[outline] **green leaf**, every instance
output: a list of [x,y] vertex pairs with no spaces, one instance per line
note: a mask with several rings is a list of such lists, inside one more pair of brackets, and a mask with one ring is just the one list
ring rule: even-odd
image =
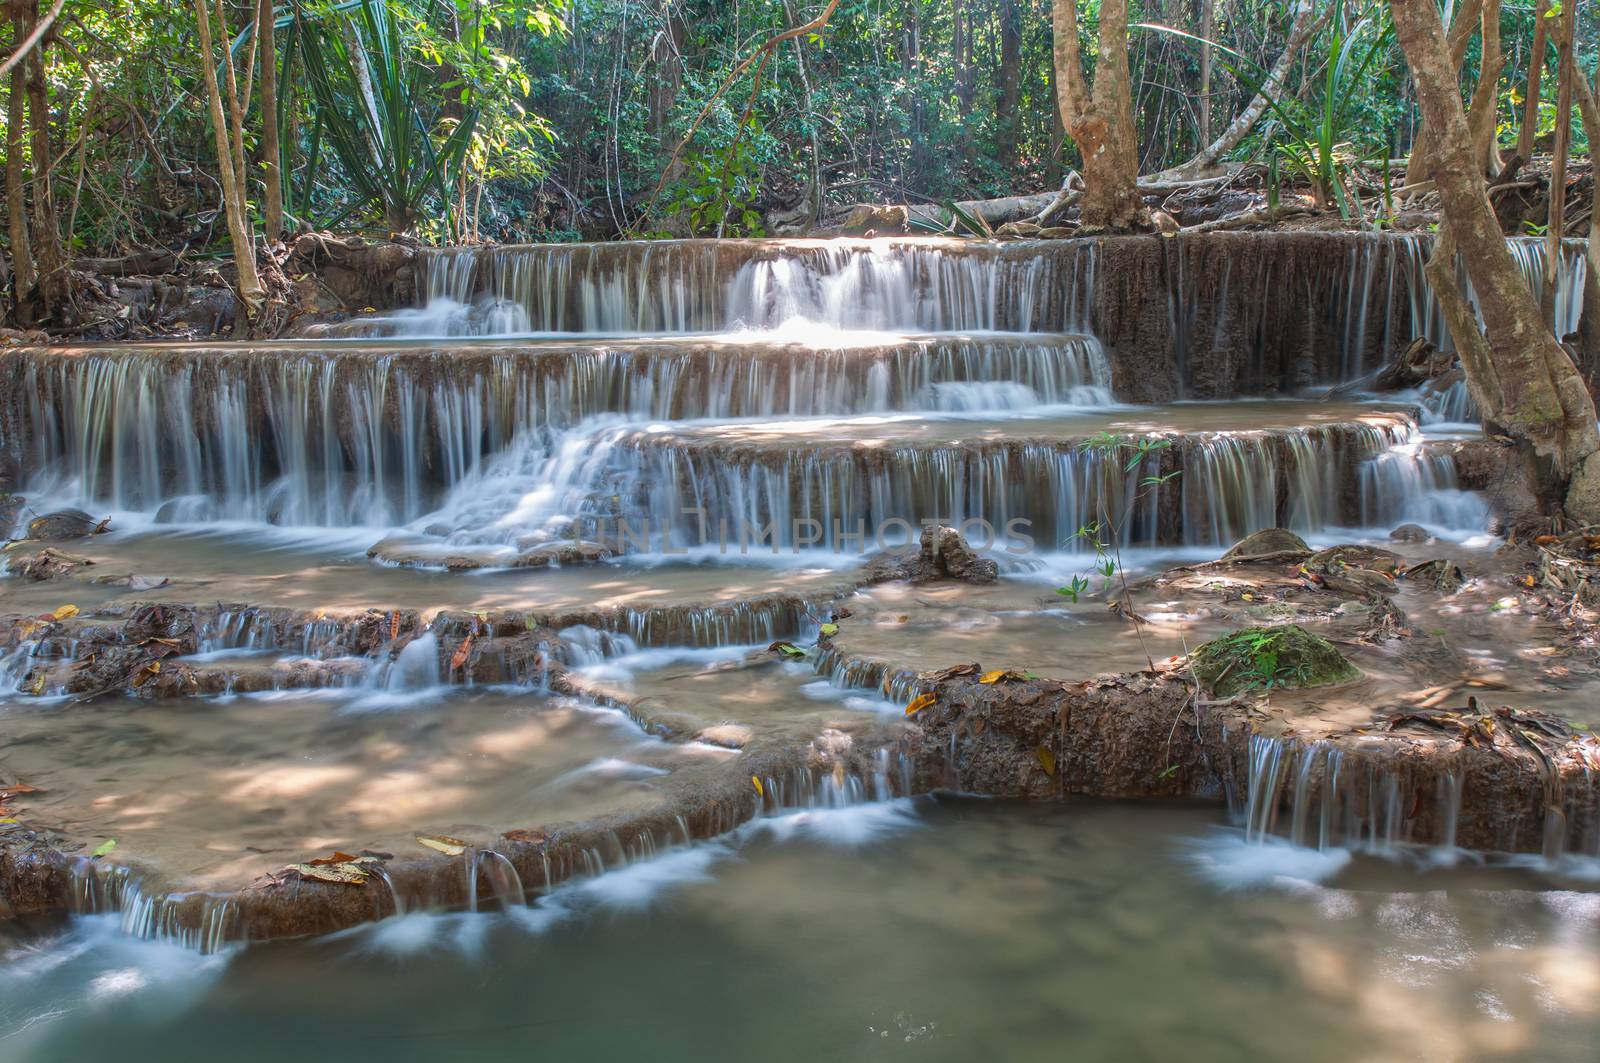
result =
[[114,839],[108,839],[91,852],[91,858],[98,858],[106,856],[116,848],[118,842]]

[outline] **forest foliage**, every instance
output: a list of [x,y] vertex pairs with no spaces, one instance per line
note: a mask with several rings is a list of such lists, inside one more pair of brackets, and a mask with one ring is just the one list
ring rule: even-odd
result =
[[[267,173],[260,159],[261,64],[275,61],[286,228],[409,232],[427,240],[559,240],[634,234],[760,235],[773,213],[803,214],[819,191],[831,201],[939,202],[1054,189],[1081,163],[1056,111],[1049,0],[842,0],[824,27],[777,47],[718,96],[730,71],[773,35],[818,16],[820,0],[296,0],[274,6],[275,50],[265,57],[251,29],[256,6],[231,0],[217,4],[245,107],[243,134],[249,207],[259,215]],[[193,9],[149,0],[65,0],[43,54],[55,210],[69,254],[220,248],[227,238]],[[1231,154],[1299,175],[1328,200],[1339,194],[1330,172],[1343,161],[1404,157],[1417,132],[1416,104],[1384,4],[1371,0],[1330,0],[1316,36],[1295,60],[1284,97]],[[1291,4],[1269,0],[1146,1],[1131,8],[1130,56],[1140,171],[1153,174],[1188,160],[1248,101],[1292,29]],[[1507,0],[1500,15],[1503,50],[1496,123],[1502,144],[1515,143],[1536,15],[1532,0]],[[1592,75],[1599,32],[1594,4],[1579,12],[1579,67]],[[0,31],[0,56],[13,52],[21,25],[43,14],[36,0],[22,0]],[[1081,0],[1078,23],[1085,64],[1094,67],[1099,0]],[[0,122],[14,122],[17,78],[0,80]],[[1476,38],[1463,62],[1463,92],[1477,82]],[[1541,100],[1540,135],[1556,125],[1555,101]],[[12,149],[32,157],[28,139],[7,137]],[[1581,125],[1573,120],[1574,149],[1585,150]]]

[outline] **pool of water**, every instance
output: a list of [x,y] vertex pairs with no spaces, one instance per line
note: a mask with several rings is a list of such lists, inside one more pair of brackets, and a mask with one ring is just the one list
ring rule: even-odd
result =
[[1600,1023],[1600,896],[1579,876],[1468,863],[1424,870],[1421,862],[1247,845],[1214,809],[1085,802],[1049,806],[925,799],[765,819],[734,835],[567,886],[513,913],[410,914],[327,939],[247,947],[210,957],[124,937],[103,917],[0,931],[0,1060],[77,1061],[112,1052],[123,1061],[342,1059],[429,1060],[922,1060],[1021,1059],[1214,1060],[1591,1059]]

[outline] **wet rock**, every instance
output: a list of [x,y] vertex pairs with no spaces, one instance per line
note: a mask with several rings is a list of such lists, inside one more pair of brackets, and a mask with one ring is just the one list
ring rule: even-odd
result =
[[924,529],[921,539],[922,557],[931,561],[944,576],[977,584],[994,583],[998,577],[998,563],[979,555],[956,529],[946,526],[931,526]]
[[1191,657],[1194,674],[1208,692],[1217,697],[1227,697],[1252,689],[1315,687],[1348,681],[1359,676],[1359,671],[1330,643],[1296,625],[1245,629],[1204,644]]
[[1389,539],[1396,542],[1415,543],[1428,543],[1434,541],[1434,537],[1425,529],[1414,523],[1403,524],[1391,531]]
[[724,724],[703,729],[693,736],[696,741],[731,749],[743,749],[755,736],[754,730],[748,726],[736,724]]
[[1312,571],[1324,573],[1337,572],[1350,568],[1358,568],[1384,574],[1392,574],[1405,567],[1405,559],[1395,552],[1379,548],[1360,545],[1341,545],[1314,552],[1306,562],[1306,567]]
[[25,500],[21,495],[0,491],[0,538],[6,537],[15,526],[20,516]]
[[1402,574],[1407,581],[1416,585],[1429,587],[1442,593],[1452,593],[1461,588],[1466,582],[1466,576],[1460,567],[1454,563],[1441,559],[1434,559],[1405,569]]
[[614,556],[612,551],[602,544],[586,541],[560,541],[546,544],[520,554],[512,563],[513,568],[534,568],[594,564],[607,560]]
[[84,511],[74,509],[53,512],[32,520],[27,527],[27,538],[51,542],[68,541],[83,538],[102,530],[101,523]]
[[1223,555],[1223,561],[1257,557],[1296,554],[1309,557],[1311,550],[1301,537],[1291,531],[1280,528],[1268,528],[1255,532],[1236,544]]
[[1034,223],[1018,221],[1020,222],[1009,222],[1002,225],[996,230],[997,235],[1004,237],[1028,238],[1037,237],[1041,231],[1041,227]]
[[7,558],[6,573],[37,581],[42,581],[71,575],[93,564],[93,560],[73,555],[48,547],[32,553],[15,555]]
[[998,577],[998,564],[974,551],[956,529],[946,526],[929,526],[924,528],[919,546],[909,546],[880,552],[869,559],[863,569],[864,581],[868,583],[902,580],[913,582],[924,582],[948,578],[979,584],[994,583]]

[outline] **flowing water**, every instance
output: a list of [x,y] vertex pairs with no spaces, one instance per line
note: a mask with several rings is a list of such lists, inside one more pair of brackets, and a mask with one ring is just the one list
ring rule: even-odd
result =
[[260,946],[199,959],[164,944],[132,942],[97,919],[11,932],[1,973],[5,1057],[42,1063],[86,1059],[114,1042],[118,1058],[139,1061],[234,1059],[277,1060],[335,1052],[346,1058],[616,1060],[648,1047],[652,1059],[1036,1059],[1280,1059],[1289,1045],[1302,1060],[1591,1059],[1600,1021],[1600,900],[1587,882],[1517,869],[1472,866],[1430,871],[1354,855],[1316,861],[1285,847],[1249,845],[1210,811],[1097,803],[1044,807],[926,801],[769,818],[726,839],[565,887],[528,908],[471,915],[410,914],[328,940]]
[[[1488,510],[1433,439],[1477,431],[1464,387],[1425,390],[1412,401],[1324,401],[1228,386],[1213,401],[1127,404],[1148,358],[1187,396],[1209,343],[1242,327],[1213,318],[1210,300],[1262,314],[1286,285],[1322,326],[1306,388],[1357,379],[1413,334],[1446,341],[1419,237],[1361,237],[1342,260],[1308,276],[1263,264],[1218,272],[1183,240],[1169,249],[1164,353],[1118,348],[1121,311],[1099,295],[1109,262],[1098,242],[740,241],[449,250],[424,257],[424,305],[362,322],[348,336],[278,343],[111,346],[1,352],[0,464],[29,500],[17,521],[65,505],[111,517],[111,532],[63,547],[91,565],[69,582],[4,580],[5,611],[36,618],[64,602],[122,617],[142,602],[188,603],[204,618],[193,652],[169,660],[196,682],[190,697],[72,699],[58,679],[93,655],[73,638],[21,637],[0,658],[0,771],[41,787],[26,813],[76,841],[73,918],[0,925],[0,1060],[78,1060],[114,1044],[130,1060],[296,1057],[617,1059],[644,1044],[664,1059],[1044,1058],[1277,1058],[1289,1044],[1308,1059],[1585,1058],[1600,1027],[1600,915],[1587,858],[1553,851],[1533,867],[1408,846],[1399,793],[1280,743],[1258,742],[1228,818],[1221,810],[1079,803],[1043,808],[907,796],[911,772],[887,741],[922,670],[970,659],[1075,678],[1184,652],[1220,629],[1182,593],[1150,603],[1143,635],[1053,591],[1109,548],[1135,573],[1205,557],[1261,527],[1288,526],[1321,545],[1417,522],[1463,558],[1492,541]],[[753,822],[728,812],[584,849],[567,884],[525,902],[523,875],[494,847],[468,848],[465,904],[380,878],[396,916],[328,939],[243,946],[229,889],[330,849],[416,854],[415,831],[472,838],[660,807],[750,774],[741,757],[812,744],[877,751],[860,770],[753,776],[763,810]],[[865,553],[911,541],[924,520],[954,523],[1002,564],[995,587],[857,587]],[[1549,638],[1547,630],[1478,602],[1418,619],[1454,642]],[[848,596],[855,617],[831,654],[786,661],[767,645],[814,638],[832,603]],[[1540,662],[1503,660],[1474,657],[1495,687],[1560,701]],[[487,686],[457,668],[467,628],[502,659]],[[1584,260],[1568,248],[1557,315],[1575,322]],[[374,650],[345,616],[366,610],[390,635]],[[591,565],[541,551],[576,541],[608,551]],[[490,614],[542,624],[522,640],[491,632]],[[1459,784],[1428,797],[1443,823],[1460,807]],[[176,910],[200,890],[205,922],[180,926]],[[1526,275],[1540,276],[1534,241],[1511,241]],[[550,662],[567,667],[576,693],[551,693]],[[1266,358],[1264,340],[1228,357],[1249,368]],[[115,837],[115,857],[95,863],[81,852]]]

